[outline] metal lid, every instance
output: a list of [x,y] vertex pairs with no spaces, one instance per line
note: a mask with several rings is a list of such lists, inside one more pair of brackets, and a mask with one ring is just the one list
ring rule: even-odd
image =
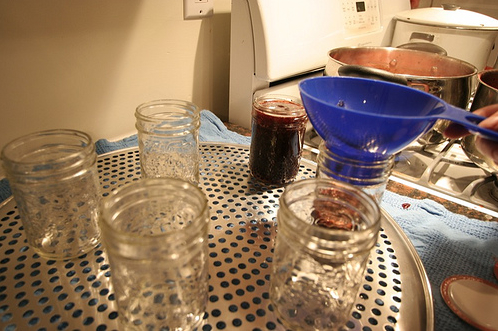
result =
[[498,30],[498,20],[488,16],[478,13],[462,9],[456,5],[446,4],[441,7],[419,8],[398,13],[395,17],[396,20],[417,24],[418,24],[449,28],[477,30]]

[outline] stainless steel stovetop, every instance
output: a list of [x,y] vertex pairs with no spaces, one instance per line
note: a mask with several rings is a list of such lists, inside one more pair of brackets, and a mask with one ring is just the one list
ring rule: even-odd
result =
[[405,181],[410,185],[435,192],[440,196],[494,216],[498,216],[498,183],[496,175],[488,172],[479,167],[467,157],[460,144],[459,140],[450,140],[437,145],[425,145],[413,144],[396,156],[396,161],[392,177]]

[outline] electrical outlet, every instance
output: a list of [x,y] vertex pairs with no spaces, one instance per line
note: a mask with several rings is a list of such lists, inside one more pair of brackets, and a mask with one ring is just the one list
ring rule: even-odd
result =
[[214,0],[184,0],[184,19],[186,20],[201,19],[207,17],[213,16],[213,6]]

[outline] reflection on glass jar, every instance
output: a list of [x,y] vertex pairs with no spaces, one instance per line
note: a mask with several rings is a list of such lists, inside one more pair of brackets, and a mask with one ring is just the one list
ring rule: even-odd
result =
[[380,227],[380,210],[375,201],[361,190],[348,184],[329,179],[308,179],[294,182],[287,187],[280,200],[280,206],[277,217],[279,232],[276,240],[270,286],[270,298],[274,307],[274,311],[286,328],[293,330],[337,330],[347,322],[362,279],[371,248],[375,245]]
[[208,237],[207,230],[209,210],[206,197],[199,188],[183,180],[175,179],[155,178],[136,181],[119,188],[104,200],[101,209],[101,219],[102,237],[109,259],[112,275],[112,282],[118,307],[121,330],[194,330],[200,326],[207,306],[208,286],[208,268],[207,264],[208,246]]
[[142,177],[147,178],[168,177],[184,179],[194,184],[199,184],[199,163],[198,136],[200,125],[200,108],[191,102],[179,100],[156,100],[139,105],[135,113],[137,129]]
[[378,204],[380,203],[386,188],[388,180],[394,164],[394,156],[390,156],[386,159],[382,160],[365,160],[353,159],[341,156],[339,151],[335,153],[327,148],[323,141],[319,144],[319,154],[317,160],[317,177],[324,178],[330,178],[349,183],[361,189],[374,198]]
[[18,208],[29,245],[42,256],[51,259],[67,259],[79,256],[91,250],[100,242],[100,232],[98,225],[98,203],[100,199],[100,187],[96,162],[97,157],[94,144],[90,136],[80,131],[60,129],[38,132],[21,137],[7,144],[2,151],[3,164]]
[[299,99],[294,97],[282,95],[264,95],[254,99],[252,113],[252,133],[249,166],[251,175],[260,181],[270,184],[284,184],[292,181],[298,173],[307,121],[307,115]]

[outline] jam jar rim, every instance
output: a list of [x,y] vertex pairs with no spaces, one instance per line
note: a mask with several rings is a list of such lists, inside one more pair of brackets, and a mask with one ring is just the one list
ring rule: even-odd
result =
[[[302,102],[299,98],[290,95],[280,94],[270,94],[266,95],[262,95],[254,98],[253,103],[253,108],[265,114],[273,116],[278,116],[284,118],[289,118],[293,117],[296,120],[307,120],[307,114]],[[292,109],[287,108],[283,109],[274,108],[265,106],[262,102],[270,102],[272,101],[283,101],[296,106]]]

